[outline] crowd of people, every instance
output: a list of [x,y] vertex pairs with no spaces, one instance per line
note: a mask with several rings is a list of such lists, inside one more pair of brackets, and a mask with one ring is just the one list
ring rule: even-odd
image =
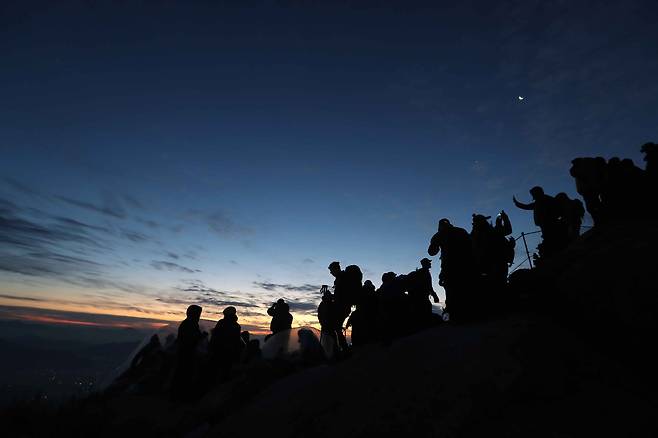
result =
[[[372,342],[390,343],[394,338],[444,323],[471,321],[504,307],[509,267],[514,263],[515,239],[511,237],[512,225],[506,212],[502,209],[493,222],[490,216],[473,214],[471,231],[455,226],[446,218],[439,220],[437,232],[431,237],[427,251],[430,256],[440,255],[441,268],[437,283],[445,290],[446,297],[442,315],[433,313],[432,303],[439,303],[439,298],[433,287],[431,258],[420,259],[420,267],[406,274],[383,273],[379,289],[369,280],[363,280],[363,274],[358,265],[349,265],[343,269],[337,260],[328,265],[328,270],[334,280],[332,288],[325,284],[320,288],[321,298],[317,311],[322,336],[330,340],[341,356],[347,356],[356,348]],[[155,334],[134,358],[129,369],[119,380],[146,382],[147,387],[167,387],[175,398],[186,399],[194,396],[201,380],[207,383],[224,381],[230,378],[232,368],[239,363],[248,363],[260,357],[260,343],[240,328],[236,307],[228,306],[210,335],[199,328],[202,308],[192,304],[187,310],[187,318],[179,325],[177,338],[168,337],[163,346]],[[646,218],[648,209],[655,203],[658,190],[657,164],[658,144],[648,143],[641,147],[647,164],[645,169],[637,168],[630,159],[576,158],[572,163],[571,173],[595,225]],[[582,202],[568,197],[565,192],[550,197],[537,185],[530,190],[532,201],[526,204],[513,197],[514,204],[520,209],[532,211],[534,222],[541,230],[542,242],[538,245],[539,260],[552,257],[579,237],[585,211]],[[265,340],[292,328],[293,316],[288,305],[283,298],[276,301],[266,312],[271,316],[270,333]],[[351,328],[351,346],[347,340],[345,331]]]

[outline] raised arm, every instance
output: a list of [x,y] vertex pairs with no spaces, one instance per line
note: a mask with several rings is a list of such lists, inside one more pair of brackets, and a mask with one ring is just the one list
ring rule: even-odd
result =
[[512,234],[512,228],[511,223],[507,214],[502,209],[500,215],[496,220],[496,228],[505,236]]
[[513,195],[513,201],[516,207],[525,210],[534,210],[535,204],[536,203],[532,202],[530,204],[526,204],[519,202]]

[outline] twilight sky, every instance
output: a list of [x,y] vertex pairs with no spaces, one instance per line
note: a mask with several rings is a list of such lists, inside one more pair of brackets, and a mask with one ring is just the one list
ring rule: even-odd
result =
[[511,195],[528,201],[528,188],[542,184],[548,193],[577,193],[567,170],[572,157],[590,155],[630,157],[641,166],[640,144],[657,140],[658,66],[658,4],[653,1],[586,2],[525,0],[501,2],[304,2],[282,1],[214,2],[192,5],[181,2],[1,2],[0,19],[0,305],[179,320],[188,304],[200,303],[211,320],[227,305],[236,305],[245,325],[267,326],[266,306],[281,295],[291,300],[297,323],[314,322],[320,284],[332,284],[326,268],[331,260],[360,265],[377,286],[384,271],[406,273],[417,267],[441,216],[468,230],[473,212],[494,216],[502,207],[511,215],[515,234],[535,230],[530,215],[513,207]]

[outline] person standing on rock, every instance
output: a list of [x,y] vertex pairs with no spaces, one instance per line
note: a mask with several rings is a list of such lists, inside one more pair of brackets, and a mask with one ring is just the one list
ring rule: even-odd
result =
[[452,225],[448,219],[444,218],[439,221],[438,230],[431,239],[428,251],[429,256],[434,256],[441,252],[441,271],[439,277],[439,285],[444,287],[446,294],[446,308],[452,321],[458,321],[466,317],[465,303],[468,302],[471,291],[473,268],[472,246],[470,236],[466,230]]
[[431,260],[427,258],[423,258],[420,262],[422,267],[411,272],[407,276],[408,291],[410,306],[410,319],[415,328],[422,328],[426,327],[431,323],[432,311],[432,304],[429,297],[433,299],[434,303],[439,303],[439,298],[432,286],[431,267]]
[[327,267],[334,278],[334,289],[332,309],[332,315],[334,318],[334,328],[337,338],[338,344],[342,350],[348,350],[349,348],[347,341],[343,333],[343,326],[345,319],[350,315],[352,302],[351,304],[349,285],[344,271],[342,270],[338,261],[334,261]]

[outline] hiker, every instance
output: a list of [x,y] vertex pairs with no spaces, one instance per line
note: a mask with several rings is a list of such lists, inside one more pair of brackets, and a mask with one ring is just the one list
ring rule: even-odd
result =
[[644,210],[647,210],[658,204],[658,144],[650,142],[648,142],[641,147],[641,151],[644,155],[644,161],[646,162],[645,169],[645,179],[643,192],[645,193],[646,199],[644,202],[649,206]]
[[380,308],[380,316],[379,318],[381,331],[385,343],[390,343],[393,338],[403,333],[409,333],[413,331],[410,325],[409,306],[409,301],[406,292],[407,285],[406,283],[407,279],[405,275],[397,275],[393,272],[387,272],[382,275],[382,284],[376,293],[379,298]]
[[363,321],[362,339],[364,343],[372,342],[378,339],[379,335],[380,322],[379,319],[379,302],[375,286],[370,280],[366,280],[363,284],[360,301],[357,305],[357,309],[362,311]]
[[229,378],[232,364],[239,360],[244,344],[241,334],[241,326],[237,323],[238,319],[236,308],[231,305],[223,310],[223,318],[218,321],[215,327],[212,331],[209,347],[209,352],[211,368],[211,373],[219,371],[219,376],[222,381]]
[[595,158],[577,158],[572,161],[572,165],[570,169],[570,173],[575,179],[577,191],[583,198],[587,210],[590,214],[593,220],[595,226],[604,223],[607,215],[601,197],[606,181],[607,166],[604,157],[597,157]]
[[559,220],[568,241],[571,242],[579,237],[582,223],[585,211],[584,207],[581,201],[577,199],[570,199],[566,193],[562,192],[556,195],[555,198],[559,214]]
[[337,332],[340,331],[342,336],[342,327],[337,327],[336,323],[337,317],[335,316],[336,308],[333,295],[329,290],[328,285],[323,285],[321,289],[322,296],[321,303],[319,304],[317,313],[319,322],[321,327],[321,336],[332,338],[334,347],[338,347],[338,342],[339,336]]
[[339,262],[335,261],[328,266],[331,275],[335,277],[334,284],[334,290],[331,315],[334,319],[334,333],[336,334],[339,347],[343,350],[348,350],[349,347],[342,330],[344,321],[349,315],[351,311],[352,300],[350,294],[353,288],[344,272],[341,268]]
[[197,386],[199,362],[196,354],[197,346],[207,335],[207,333],[202,333],[199,327],[199,322],[202,311],[201,307],[197,305],[191,305],[187,308],[186,315],[186,319],[182,321],[178,329],[176,364],[172,385],[172,391],[174,398],[181,400],[186,400],[192,398],[196,393],[198,388]]
[[273,316],[270,325],[270,329],[272,333],[266,336],[265,341],[268,341],[269,337],[281,331],[288,330],[292,328],[293,317],[289,310],[289,305],[281,298],[270,307],[267,311],[268,315]]
[[130,365],[130,369],[134,370],[139,369],[146,369],[150,368],[160,355],[162,352],[162,346],[159,338],[157,334],[154,334],[146,345],[140,349],[138,353],[133,358]]
[[420,262],[422,267],[411,272],[407,275],[407,279],[410,313],[410,319],[417,329],[423,328],[429,326],[432,320],[432,304],[429,297],[433,299],[434,303],[439,303],[439,297],[433,289],[431,273],[431,260],[427,258],[423,258]]
[[472,283],[473,267],[472,247],[470,235],[463,229],[452,225],[448,219],[444,218],[439,221],[438,230],[432,237],[428,249],[428,255],[434,256],[441,252],[441,271],[439,277],[439,285],[444,287],[446,295],[446,310],[450,315],[451,321],[458,321],[466,316],[463,303],[467,302]]
[[521,203],[513,196],[513,203],[520,209],[533,211],[533,216],[534,222],[541,230],[543,240],[540,249],[540,256],[549,256],[564,246],[564,240],[560,234],[560,229],[558,219],[558,211],[555,200],[552,196],[546,195],[541,187],[535,186],[529,191],[534,201],[528,204]]

